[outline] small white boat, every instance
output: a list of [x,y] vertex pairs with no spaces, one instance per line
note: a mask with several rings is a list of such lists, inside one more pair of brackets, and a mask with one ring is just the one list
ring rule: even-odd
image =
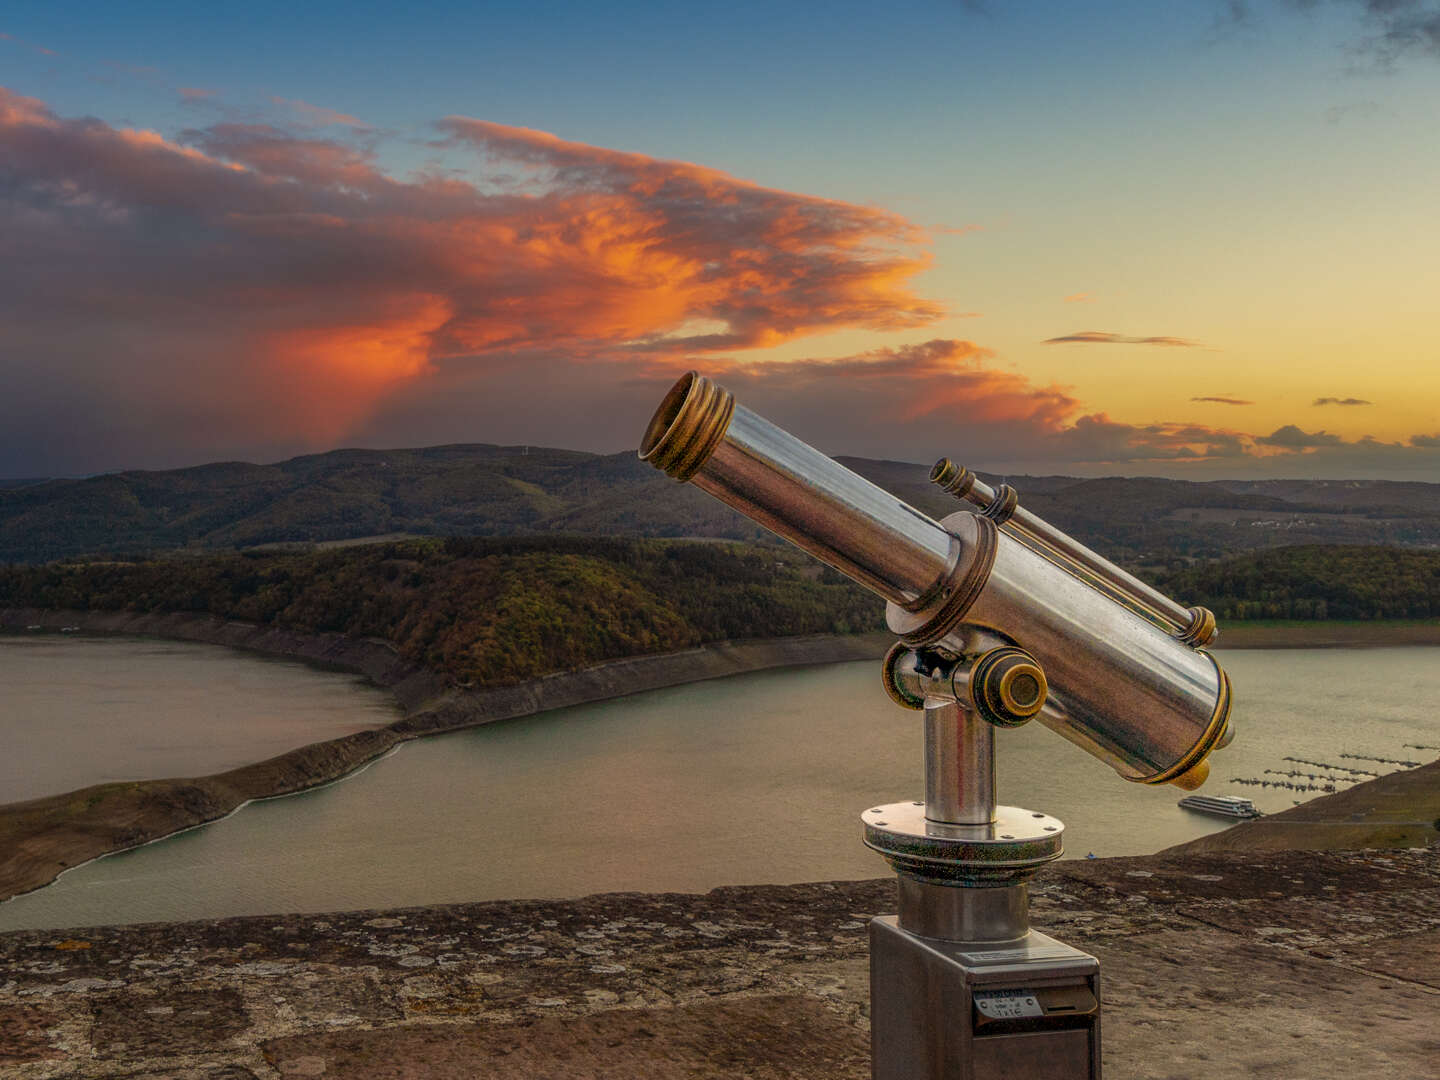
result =
[[1183,808],[1219,816],[1246,819],[1258,818],[1263,814],[1256,809],[1250,799],[1236,796],[1216,796],[1192,795],[1179,800],[1178,805]]

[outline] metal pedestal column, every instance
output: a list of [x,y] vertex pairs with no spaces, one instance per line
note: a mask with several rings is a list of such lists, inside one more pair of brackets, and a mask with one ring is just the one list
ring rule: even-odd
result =
[[1028,928],[1028,879],[1039,867],[1061,855],[1063,824],[1047,814],[994,804],[994,760],[990,725],[953,701],[926,700],[926,800],[871,808],[862,815],[866,844],[881,853],[898,873],[899,914],[873,919],[870,929],[872,1037],[872,1074],[875,1080],[1098,1080],[1100,1073],[1099,967],[1095,958]]

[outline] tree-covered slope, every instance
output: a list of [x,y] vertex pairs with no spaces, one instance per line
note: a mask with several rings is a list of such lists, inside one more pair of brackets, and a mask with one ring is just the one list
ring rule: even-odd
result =
[[303,631],[330,631],[390,641],[404,657],[465,682],[502,684],[615,658],[666,652],[715,641],[882,629],[882,606],[871,595],[792,549],[677,541],[540,537],[536,538],[419,540],[298,554],[248,553],[135,562],[79,563],[0,569],[0,607],[204,613]]
[[1163,589],[1188,604],[1201,604],[1212,609],[1221,620],[1268,619],[1323,619],[1366,620],[1440,617],[1440,552],[1375,546],[1304,545],[1262,551],[1168,574],[1159,583]]

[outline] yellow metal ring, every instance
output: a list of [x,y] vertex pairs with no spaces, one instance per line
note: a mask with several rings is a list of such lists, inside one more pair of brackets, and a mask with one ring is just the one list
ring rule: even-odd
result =
[[1208,773],[1197,774],[1198,780],[1193,777],[1184,783],[1186,774],[1203,764],[1223,734],[1227,723],[1232,701],[1232,688],[1228,676],[1210,653],[1204,653],[1215,666],[1219,681],[1219,693],[1214,711],[1204,733],[1184,756],[1171,767],[1148,777],[1126,777],[1135,782],[1150,784],[1162,784],[1174,781],[1184,788],[1187,782],[1198,788]]

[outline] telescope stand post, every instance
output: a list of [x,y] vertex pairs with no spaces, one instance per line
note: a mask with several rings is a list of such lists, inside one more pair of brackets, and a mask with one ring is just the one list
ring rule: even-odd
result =
[[925,820],[944,825],[986,825],[995,819],[995,778],[994,727],[970,709],[963,708],[954,699],[926,698],[924,705],[925,741]]
[[877,806],[863,813],[866,844],[882,854],[898,874],[898,915],[875,918],[870,925],[872,1061],[873,1080],[1100,1080],[1099,967],[1095,958],[1028,927],[1028,879],[1038,868],[1061,854],[1062,823],[1046,814],[995,804],[993,727],[954,699],[925,699],[926,801]]

